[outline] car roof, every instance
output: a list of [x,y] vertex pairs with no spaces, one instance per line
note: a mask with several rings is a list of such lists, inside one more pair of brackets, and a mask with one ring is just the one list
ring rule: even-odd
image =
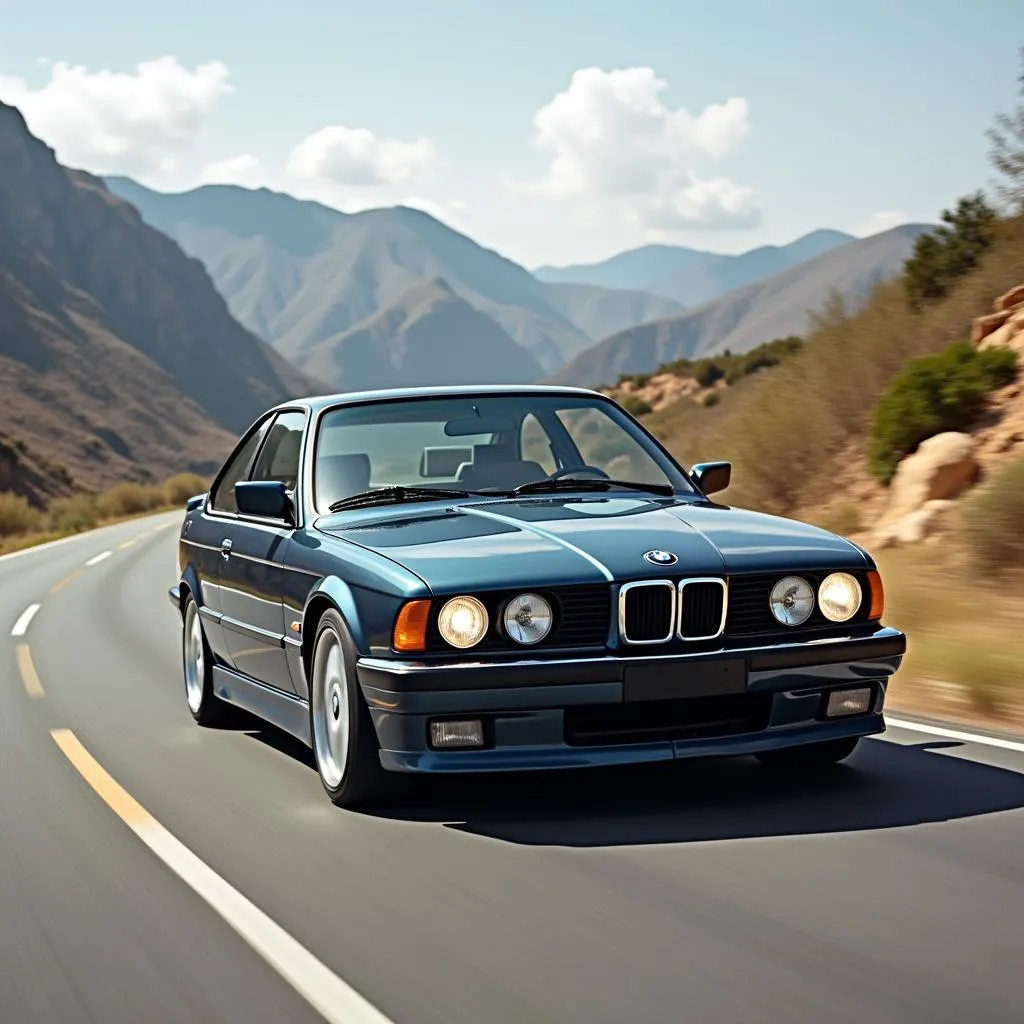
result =
[[309,408],[314,415],[326,409],[342,405],[409,398],[452,397],[475,395],[549,395],[584,396],[608,399],[603,394],[591,389],[552,385],[458,385],[383,389],[310,396],[279,404],[275,409],[294,408],[298,406]]

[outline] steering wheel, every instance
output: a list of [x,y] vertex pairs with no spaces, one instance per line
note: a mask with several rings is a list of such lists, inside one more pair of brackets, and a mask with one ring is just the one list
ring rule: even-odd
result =
[[609,475],[603,470],[597,467],[581,464],[577,466],[565,467],[549,475],[549,479],[553,481],[574,474],[584,472],[594,474],[604,479],[610,479]]

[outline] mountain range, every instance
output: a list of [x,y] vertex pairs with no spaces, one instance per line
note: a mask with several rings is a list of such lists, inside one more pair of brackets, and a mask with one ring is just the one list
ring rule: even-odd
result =
[[[334,347],[339,336],[365,326],[394,304],[404,305],[403,294],[432,280],[443,280],[451,291],[490,319],[530,356],[523,366],[550,373],[613,331],[681,311],[682,305],[667,298],[606,289],[549,287],[518,265],[457,232],[423,211],[402,207],[369,210],[351,214],[268,190],[212,185],[177,194],[157,193],[125,178],[107,178],[110,189],[133,204],[149,224],[178,241],[185,251],[203,261],[235,316],[303,369],[331,362],[313,354],[324,343]],[[474,358],[467,338],[468,373],[485,374],[490,364],[484,351]],[[346,387],[361,386],[361,378],[354,371],[346,375]],[[441,382],[446,366],[434,367],[439,376],[422,383]],[[341,387],[340,376],[328,381]]]
[[16,489],[39,501],[78,487],[99,488],[123,480],[151,480],[185,468],[208,472],[227,452],[236,437],[266,406],[321,387],[234,320],[200,262],[188,257],[172,240],[143,223],[134,208],[108,191],[99,178],[60,166],[50,148],[30,134],[19,110],[0,102],[0,478],[0,489]]
[[910,224],[848,243],[672,317],[665,318],[615,334],[575,358],[549,378],[551,382],[591,387],[616,382],[621,375],[648,372],[666,362],[682,358],[692,359],[724,352],[743,353],[768,340],[806,333],[809,313],[819,309],[833,290],[842,295],[849,309],[855,308],[866,298],[877,283],[897,273],[912,252],[916,238],[931,229],[930,225]]
[[835,288],[854,306],[877,281],[898,271],[925,225],[908,225],[864,239],[833,230],[817,230],[781,246],[764,246],[734,256],[674,246],[645,246],[591,265],[529,271],[418,210],[396,207],[349,214],[264,189],[209,185],[176,195],[156,192],[126,178],[108,178],[108,187],[137,207],[146,222],[171,236],[205,265],[235,316],[300,368],[344,390],[412,382],[427,384],[461,381],[525,382],[541,379],[590,387],[615,380],[618,373],[652,371],[662,360],[729,350],[740,352],[770,339],[806,331],[808,311],[820,307]]
[[767,245],[736,255],[701,251],[680,246],[650,245],[627,251],[597,263],[556,268],[546,266],[535,269],[533,274],[540,280],[551,283],[593,285],[605,288],[632,289],[670,298],[687,306],[695,306],[714,299],[727,292],[784,270],[856,240],[854,235],[821,228],[782,246]]

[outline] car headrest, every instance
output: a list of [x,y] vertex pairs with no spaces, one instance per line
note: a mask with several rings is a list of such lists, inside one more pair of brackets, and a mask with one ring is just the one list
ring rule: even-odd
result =
[[270,476],[277,480],[282,474],[293,481],[294,474],[299,462],[299,455],[302,438],[302,432],[298,430],[289,431],[282,437],[273,454],[270,467]]
[[519,461],[510,445],[485,444],[473,445],[473,464],[478,467],[486,465],[494,465],[499,463]]
[[321,455],[317,460],[315,470],[315,482],[318,508],[324,509],[335,501],[369,489],[371,470],[369,456],[363,453],[353,453],[336,455]]

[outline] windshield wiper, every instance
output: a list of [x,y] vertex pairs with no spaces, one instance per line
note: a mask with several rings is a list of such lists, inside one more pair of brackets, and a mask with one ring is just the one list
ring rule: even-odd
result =
[[329,505],[328,511],[333,513],[348,509],[375,505],[456,497],[463,498],[475,493],[484,493],[452,488],[437,488],[413,486],[393,485],[360,492],[338,500]]
[[574,479],[570,477],[561,477],[557,479],[545,479],[529,482],[516,487],[512,492],[513,496],[559,490],[606,490],[614,488],[622,488],[648,492],[664,496],[670,496],[674,494],[673,486],[666,484],[652,484],[603,478],[583,479]]

